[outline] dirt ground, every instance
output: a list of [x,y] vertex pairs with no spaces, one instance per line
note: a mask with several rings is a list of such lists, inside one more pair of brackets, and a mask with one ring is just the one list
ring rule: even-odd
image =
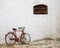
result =
[[20,44],[17,44],[13,46],[1,45],[0,44],[0,48],[60,48],[60,41],[52,40],[37,40],[33,42],[32,41],[29,45],[23,44],[24,45]]

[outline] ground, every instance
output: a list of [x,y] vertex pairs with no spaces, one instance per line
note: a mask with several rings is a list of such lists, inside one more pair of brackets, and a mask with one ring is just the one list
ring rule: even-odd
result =
[[32,42],[28,45],[29,44],[22,44],[24,45],[20,44],[17,44],[13,46],[1,45],[0,44],[0,48],[60,48],[60,40],[37,40]]

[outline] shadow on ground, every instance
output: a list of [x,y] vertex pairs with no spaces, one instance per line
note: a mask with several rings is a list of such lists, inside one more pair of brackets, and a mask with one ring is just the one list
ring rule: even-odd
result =
[[56,40],[47,38],[46,40],[46,38],[41,40],[36,40],[32,42],[28,45],[29,44],[22,44],[24,45],[20,44],[17,44],[13,46],[1,45],[0,44],[0,48],[60,48],[60,40]]

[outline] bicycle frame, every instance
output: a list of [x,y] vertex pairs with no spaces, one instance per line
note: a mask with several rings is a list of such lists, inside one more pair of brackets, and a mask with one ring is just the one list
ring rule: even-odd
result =
[[24,31],[22,30],[14,30],[14,32],[13,32],[15,36],[15,39],[14,40],[18,42],[22,40],[21,39],[19,40],[20,37],[17,37],[16,32],[22,32],[20,36],[24,35]]

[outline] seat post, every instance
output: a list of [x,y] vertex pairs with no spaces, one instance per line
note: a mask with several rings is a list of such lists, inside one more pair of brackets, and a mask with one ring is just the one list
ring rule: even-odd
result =
[[13,30],[15,35],[16,35],[16,31],[17,29],[16,28],[12,28],[12,30]]
[[14,34],[16,35],[16,30],[14,30]]

